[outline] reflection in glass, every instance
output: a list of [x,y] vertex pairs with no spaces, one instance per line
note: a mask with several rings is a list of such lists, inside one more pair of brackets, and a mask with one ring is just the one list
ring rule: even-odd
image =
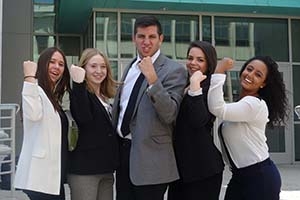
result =
[[[299,87],[296,87],[300,85],[300,78],[299,80],[300,74],[300,65],[293,65],[293,74],[292,72],[293,76],[293,98],[294,106],[299,105],[300,105],[300,92]],[[294,121],[300,121],[300,118],[297,117],[296,113],[294,113]]]
[[116,61],[110,61],[110,65],[112,69],[112,74],[114,79],[117,80],[118,80],[118,62]]
[[[285,19],[267,19],[251,18],[229,17],[215,17],[215,35],[216,47],[218,54],[218,58],[222,58],[227,56],[231,57],[236,60],[246,60],[255,55],[268,55],[272,57],[278,61],[288,61],[289,56],[288,52],[288,21]],[[278,47],[280,47],[281,51],[278,51]]]
[[300,124],[295,124],[294,127],[294,133],[295,149],[295,161],[300,161]]
[[54,33],[55,21],[55,12],[54,8],[55,8],[53,0],[35,0],[34,3],[34,14],[33,25],[33,29],[35,33]]
[[277,126],[273,128],[275,129],[271,129],[267,128],[266,131],[267,143],[269,147],[269,151],[272,152],[280,152],[284,153],[285,151],[285,127],[283,126]]
[[113,58],[117,58],[118,53],[117,44],[117,37],[118,33],[117,28],[117,13],[101,12],[97,12],[96,17],[96,48],[97,48],[106,54],[108,57]]
[[209,16],[203,16],[202,19],[202,40],[205,41],[210,42],[211,44],[212,38],[211,23],[211,17]]
[[64,52],[66,56],[73,55],[80,55],[80,37],[72,36],[60,36],[59,39],[59,48]]
[[297,105],[294,109],[294,111],[296,114],[299,120],[300,118],[300,105]]
[[90,48],[94,47],[93,44],[94,40],[93,35],[94,28],[93,24],[94,24],[92,16],[89,21],[89,23],[86,34],[84,36],[85,47],[92,47]]
[[300,62],[300,36],[300,20],[291,20],[291,25],[292,49],[293,54],[292,55],[292,61],[295,62]]
[[42,35],[35,35],[33,39],[33,60],[36,61],[37,61],[38,58],[40,53],[45,49],[49,47],[55,46],[56,44],[55,38],[54,36]]

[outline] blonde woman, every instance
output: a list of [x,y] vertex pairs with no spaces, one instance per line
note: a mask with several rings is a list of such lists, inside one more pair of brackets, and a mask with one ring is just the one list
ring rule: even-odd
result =
[[106,56],[98,50],[94,48],[88,48],[83,51],[79,62],[79,66],[72,65],[70,70],[73,81],[73,89],[70,100],[70,106],[72,115],[78,127],[79,136],[76,148],[70,154],[70,172],[68,179],[71,191],[71,196],[72,200],[113,200],[113,187],[114,179],[113,175],[118,163],[118,151],[117,138],[112,125],[110,114],[111,106],[108,100],[114,96],[117,83],[112,79],[112,71]]

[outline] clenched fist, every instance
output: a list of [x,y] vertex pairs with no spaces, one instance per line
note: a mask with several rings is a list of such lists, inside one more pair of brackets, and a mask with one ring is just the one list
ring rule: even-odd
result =
[[191,91],[196,91],[200,89],[200,83],[205,79],[206,79],[207,76],[203,74],[200,70],[196,71],[195,71],[190,78],[190,87],[189,87]]
[[215,70],[215,73],[224,73],[228,70],[233,68],[233,59],[226,57],[223,58],[223,59],[219,61]]
[[28,76],[31,77],[35,77],[37,69],[37,64],[35,62],[29,61],[24,61],[23,63],[23,67],[24,77]]
[[78,66],[72,64],[70,68],[70,74],[73,81],[77,83],[82,83],[84,80],[86,71],[85,73],[85,71],[82,67],[78,67]]

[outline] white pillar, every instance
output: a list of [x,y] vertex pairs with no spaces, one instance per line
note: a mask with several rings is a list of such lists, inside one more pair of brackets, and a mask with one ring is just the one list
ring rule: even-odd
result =
[[255,54],[254,39],[254,23],[249,23],[249,43],[250,53],[250,57],[253,57]]
[[176,20],[171,20],[171,43],[172,51],[172,55],[171,55],[173,59],[176,59]]
[[195,32],[197,31],[195,31],[196,29],[195,25],[196,27],[196,22],[193,20],[191,20],[190,23],[190,41],[194,41],[196,38]]

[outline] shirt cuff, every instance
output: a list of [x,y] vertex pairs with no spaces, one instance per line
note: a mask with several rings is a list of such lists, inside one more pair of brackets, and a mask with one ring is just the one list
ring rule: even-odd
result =
[[200,90],[194,91],[188,90],[188,95],[191,96],[198,96],[204,94],[202,92],[202,88],[198,89]]

